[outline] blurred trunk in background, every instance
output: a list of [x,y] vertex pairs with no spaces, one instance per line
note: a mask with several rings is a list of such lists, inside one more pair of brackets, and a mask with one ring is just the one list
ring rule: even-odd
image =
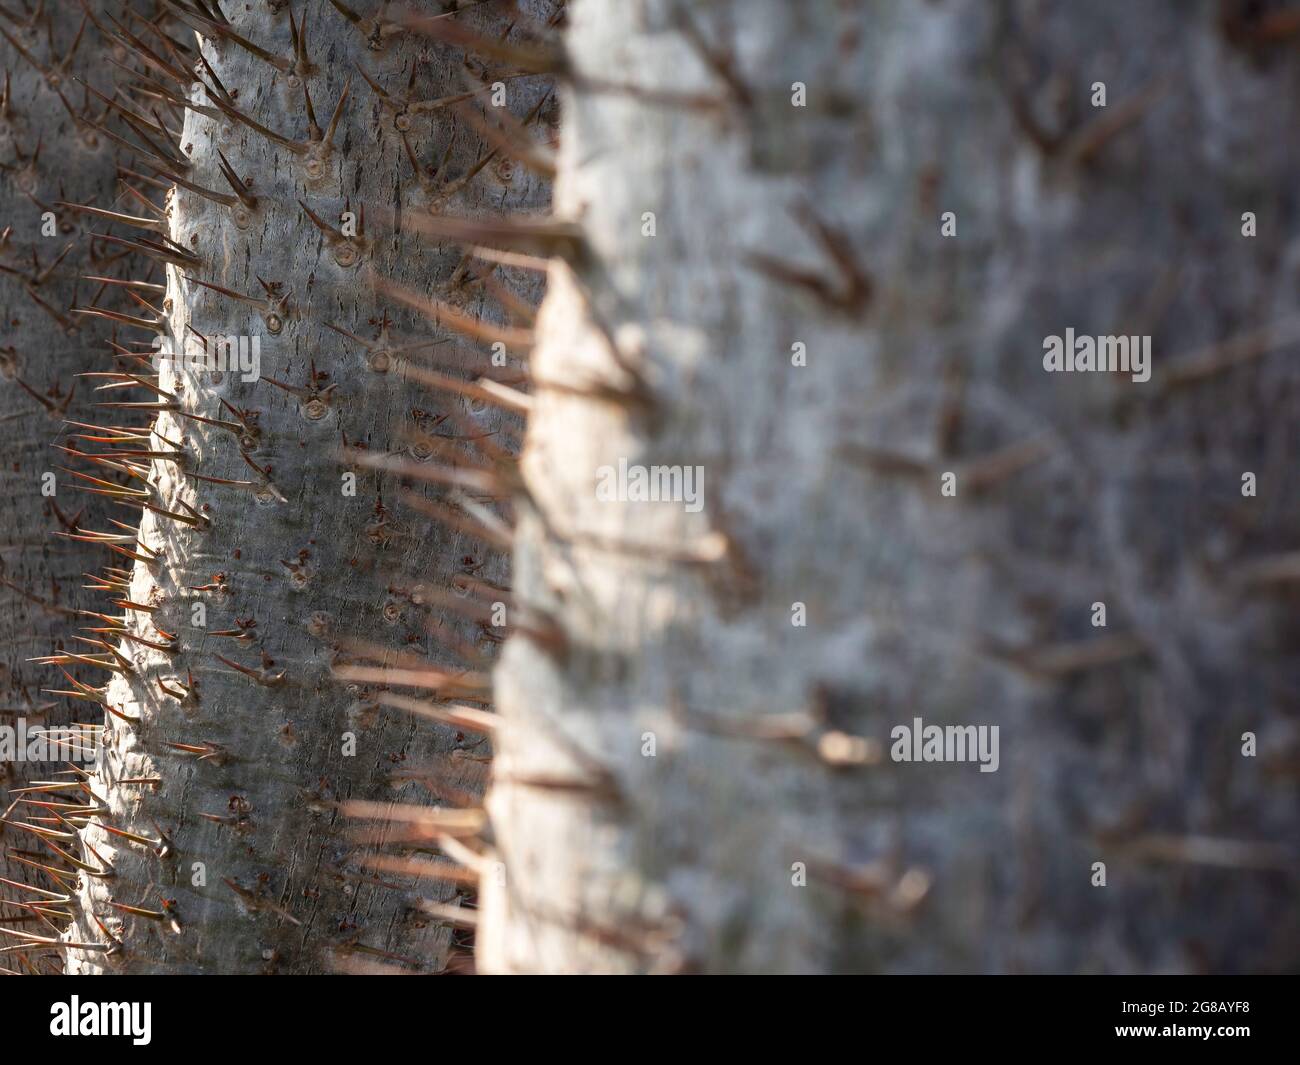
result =
[[[522,520],[513,584],[521,604],[557,619],[568,649],[513,638],[496,677],[503,727],[489,806],[502,865],[485,878],[479,964],[492,971],[976,971],[1285,970],[1298,962],[1296,642],[1300,338],[1300,62],[1296,21],[1274,4],[946,2],[575,0],[557,212],[582,226],[586,248],[553,267],[533,362],[538,391],[523,464],[534,509]],[[1048,371],[1055,338],[1083,352],[1086,338],[1134,337],[1128,372]],[[927,726],[975,726],[964,762],[894,760],[923,747]],[[677,466],[677,502],[637,502],[638,476]]]

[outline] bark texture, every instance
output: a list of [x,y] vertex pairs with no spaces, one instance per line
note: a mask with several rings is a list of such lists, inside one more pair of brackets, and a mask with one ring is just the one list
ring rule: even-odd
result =
[[[582,226],[586,252],[552,268],[533,365],[538,392],[522,459],[528,496],[514,562],[518,600],[557,619],[569,641],[567,657],[513,637],[496,672],[501,737],[488,804],[503,875],[485,877],[479,965],[491,971],[1282,971],[1300,961],[1297,896],[1296,493],[1300,146],[1294,137],[1300,73],[1293,28],[1266,4],[1091,3],[575,0],[567,40],[577,86],[566,95],[556,213]],[[1044,339],[1065,332],[1151,336],[1153,376],[1044,372]],[[1000,765],[894,762],[891,729],[923,724],[999,726]],[[620,463],[702,467],[705,505],[601,501],[598,471]],[[654,400],[636,403],[632,368]]]
[[[60,200],[113,208],[116,172],[113,143],[81,120],[99,112],[82,107],[82,92],[73,80],[102,64],[110,50],[93,26],[76,16],[35,8],[4,15],[0,67],[5,72],[0,119],[0,428],[4,504],[0,532],[0,726],[17,730],[21,718],[29,731],[97,721],[96,715],[47,692],[68,687],[59,666],[32,661],[65,650],[86,654],[95,649],[71,640],[77,610],[95,605],[83,576],[103,560],[102,548],[69,538],[88,528],[104,528],[109,505],[79,490],[57,445],[76,446],[66,421],[93,421],[91,384],[75,375],[103,367],[110,327],[104,320],[77,314],[74,307],[120,305],[119,290],[81,279],[85,275],[118,276],[113,248],[87,240],[92,220],[60,205]],[[62,765],[24,760],[0,759],[0,812],[10,824],[0,824],[0,877],[49,891],[61,886],[29,863],[54,858],[33,833],[16,825],[53,825],[53,820],[9,792],[63,770]],[[0,927],[34,935],[53,935],[56,926],[17,907],[41,897],[35,892],[0,884]],[[0,967],[16,971],[47,971],[59,954],[35,948],[0,959]],[[100,682],[103,672],[70,661],[62,667],[83,681]],[[0,947],[17,948],[17,937],[6,937]]]
[[[411,367],[423,365],[465,375],[489,371],[488,356],[385,293],[386,284],[447,301],[470,319],[502,317],[481,279],[490,270],[412,232],[417,215],[535,209],[546,204],[546,184],[502,157],[446,101],[454,95],[486,114],[494,83],[506,85],[506,109],[545,128],[547,87],[386,20],[387,4],[348,17],[328,3],[258,2],[225,7],[229,23],[217,28],[192,5],[171,5],[170,32],[202,55],[179,143],[186,182],[226,195],[225,204],[181,185],[166,198],[172,252],[161,336],[166,352],[222,335],[260,339],[261,379],[161,365],[154,446],[173,453],[152,462],[147,491],[156,507],[191,521],[146,513],[130,589],[129,634],[122,644],[135,666],[105,691],[115,715],[93,787],[113,826],[138,834],[144,844],[92,828],[82,836],[87,864],[112,863],[113,877],[84,876],[80,915],[68,938],[114,949],[68,952],[76,972],[299,973],[382,967],[438,972],[452,951],[452,926],[426,904],[459,902],[456,883],[376,872],[363,857],[403,828],[385,824],[360,839],[347,835],[338,804],[352,800],[429,802],[474,792],[482,776],[482,737],[428,726],[382,704],[374,687],[338,684],[332,673],[363,638],[380,661],[460,672],[491,643],[477,627],[443,611],[430,587],[449,594],[457,577],[502,582],[502,563],[486,560],[479,543],[399,506],[399,477],[373,470],[372,461],[434,466],[458,437],[496,431],[501,417],[479,402],[411,380]],[[515,43],[550,7],[532,4],[433,5],[475,33]],[[249,196],[237,199],[222,175],[222,154]],[[253,54],[232,32],[289,68]],[[421,167],[413,173],[403,134]]]

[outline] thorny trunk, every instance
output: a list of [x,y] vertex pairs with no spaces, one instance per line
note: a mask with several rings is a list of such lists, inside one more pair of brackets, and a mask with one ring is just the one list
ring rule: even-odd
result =
[[[1280,622],[1296,577],[1297,323],[1300,68],[1292,31],[1234,3],[896,3],[576,0],[567,45],[580,80],[565,102],[557,214],[582,223],[587,256],[553,268],[533,365],[538,392],[523,459],[534,510],[522,518],[513,579],[519,601],[554,614],[570,640],[567,658],[513,638],[496,672],[501,735],[488,806],[503,871],[484,878],[479,963],[488,970],[1283,970],[1296,964],[1296,632]],[[1044,337],[1077,333],[1151,335],[1153,376],[1044,372]],[[892,728],[922,724],[1000,726],[1000,765],[894,763]],[[597,471],[620,463],[703,467],[704,507],[600,500]],[[654,405],[597,399],[589,385],[632,386],[624,365],[640,369]],[[1243,756],[1243,732],[1257,734],[1259,756]]]
[[[412,224],[430,211],[531,210],[546,204],[546,184],[494,152],[462,108],[496,114],[487,99],[499,72],[451,47],[403,30],[357,3],[358,25],[327,3],[225,5],[226,29],[174,4],[170,34],[202,49],[201,89],[179,89],[207,113],[188,109],[171,172],[228,202],[181,188],[169,193],[168,287],[161,333],[165,354],[232,336],[260,346],[260,381],[235,371],[199,372],[164,358],[152,401],[162,404],[151,446],[171,454],[153,460],[139,550],[127,598],[130,633],[155,645],[123,640],[135,671],[114,678],[105,695],[114,715],[93,787],[111,826],[137,834],[143,844],[93,827],[83,836],[83,861],[113,876],[83,876],[80,913],[67,938],[115,950],[68,950],[77,972],[293,972],[396,967],[436,970],[446,964],[453,930],[425,903],[458,901],[456,879],[415,881],[366,859],[369,842],[386,837],[433,845],[384,822],[358,846],[347,837],[338,803],[473,796],[484,774],[483,737],[419,723],[371,686],[342,686],[331,674],[364,641],[390,650],[361,655],[394,665],[459,672],[486,666],[487,634],[441,606],[457,580],[503,581],[503,560],[487,560],[480,543],[401,506],[401,480],[374,467],[390,461],[435,468],[465,435],[496,430],[502,418],[484,404],[415,379],[418,367],[483,374],[489,358],[408,308],[431,293],[473,318],[501,318],[489,295],[506,279],[482,280],[492,268],[413,234]],[[505,76],[508,111],[538,126],[555,118],[546,84]],[[458,23],[495,39],[541,25],[498,3],[455,16]],[[230,30],[291,66],[278,69],[230,39]],[[233,196],[221,154],[245,192]],[[527,13],[544,17],[550,5],[530,2]],[[304,86],[319,127],[313,140]],[[403,131],[422,171],[411,171]]]
[[[68,687],[61,669],[82,680],[99,681],[101,672],[70,661],[59,665],[32,661],[64,650],[88,656],[96,647],[69,639],[77,609],[97,606],[83,575],[104,562],[104,548],[74,539],[88,529],[104,529],[108,518],[128,516],[79,489],[56,445],[76,448],[75,432],[65,421],[92,421],[91,384],[74,377],[97,367],[109,329],[105,321],[76,313],[73,305],[119,306],[119,289],[80,279],[85,275],[116,275],[115,248],[85,239],[94,221],[60,205],[60,200],[113,207],[116,170],[112,143],[70,113],[63,100],[82,116],[82,93],[73,80],[104,61],[105,45],[90,25],[37,10],[4,18],[0,54],[4,82],[0,118],[0,396],[0,453],[3,457],[3,534],[0,538],[0,727],[33,731],[95,721],[96,715],[47,692]],[[32,802],[41,796],[14,797],[11,791],[65,770],[58,762],[32,763],[16,751],[0,759],[0,812],[10,824],[0,826],[0,878],[33,885],[35,892],[0,884],[0,928],[47,937],[58,927],[26,908],[60,886],[30,863],[51,860],[34,832],[16,825],[58,827]],[[18,956],[0,963],[0,968],[31,971],[41,967],[8,935],[0,945]],[[54,757],[76,753],[59,746]]]

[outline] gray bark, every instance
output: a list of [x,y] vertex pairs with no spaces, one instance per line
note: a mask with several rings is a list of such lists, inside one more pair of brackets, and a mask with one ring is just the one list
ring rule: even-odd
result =
[[[112,248],[87,239],[94,226],[88,217],[59,205],[59,200],[113,208],[116,174],[113,143],[68,113],[58,93],[84,118],[81,89],[72,80],[103,64],[106,45],[89,23],[78,41],[79,18],[16,11],[2,22],[8,38],[0,38],[0,68],[7,76],[5,103],[0,108],[0,228],[5,229],[0,255],[0,434],[4,505],[0,531],[0,726],[18,731],[20,718],[31,731],[97,721],[96,715],[47,691],[69,687],[60,668],[83,681],[99,683],[103,672],[72,661],[56,664],[33,661],[68,651],[86,656],[97,650],[70,638],[80,622],[75,611],[98,606],[84,576],[103,562],[103,548],[69,538],[127,515],[79,489],[75,478],[63,471],[71,462],[54,445],[78,447],[68,421],[94,422],[94,381],[76,380],[76,374],[108,368],[108,321],[74,313],[75,306],[120,307],[120,290],[81,279],[84,275],[119,276]],[[58,861],[27,826],[58,828],[47,812],[15,799],[10,791],[67,770],[60,762],[29,762],[0,760],[0,846],[0,878],[34,887],[35,891],[0,884],[0,928],[46,938],[57,933],[57,918],[43,918],[25,907],[65,888],[31,863]],[[3,936],[0,967],[9,971],[48,971],[59,964],[59,952],[37,947],[22,951],[18,936]],[[54,214],[53,233],[47,232],[45,212]]]
[[[513,585],[522,604],[553,615],[569,641],[566,656],[519,637],[508,642],[495,678],[502,728],[488,804],[502,875],[484,878],[480,966],[491,971],[1285,971],[1300,961],[1296,876],[1298,741],[1294,718],[1297,399],[1299,71],[1293,27],[1240,4],[1068,3],[578,0],[572,6],[557,214],[582,225],[587,253],[552,268],[533,366],[537,395],[522,462],[531,507],[520,520]],[[1151,336],[1153,376],[1044,371],[1044,338],[1066,332]],[[923,724],[999,726],[999,765],[894,762],[892,729]],[[702,466],[704,507],[599,499],[598,469],[620,463]],[[791,106],[794,82],[806,85],[807,107]],[[638,403],[632,367],[654,399]]]
[[[144,846],[93,828],[83,835],[83,858],[113,864],[112,878],[83,877],[80,914],[68,938],[115,948],[67,952],[75,972],[312,972],[380,968],[438,972],[453,954],[451,926],[425,903],[459,904],[463,879],[415,879],[368,863],[384,839],[409,840],[401,823],[381,825],[378,839],[354,840],[340,805],[352,800],[427,804],[474,794],[482,775],[483,737],[423,722],[384,704],[381,685],[337,682],[333,673],[354,658],[356,639],[387,648],[376,665],[416,663],[457,673],[476,668],[494,645],[488,634],[441,604],[458,578],[504,581],[504,562],[471,537],[401,506],[402,478],[373,468],[372,459],[433,468],[465,435],[499,430],[502,417],[466,396],[428,390],[410,375],[420,365],[466,379],[493,371],[487,354],[385,294],[385,283],[446,301],[471,318],[501,320],[502,313],[482,279],[489,269],[412,231],[420,214],[534,210],[546,203],[546,183],[491,152],[474,127],[448,107],[406,107],[474,89],[471,106],[484,114],[501,66],[373,18],[358,4],[359,27],[324,2],[294,7],[311,66],[282,71],[192,17],[206,68],[190,102],[215,108],[221,82],[231,107],[306,149],[301,153],[231,117],[188,110],[179,143],[188,161],[185,180],[229,195],[217,152],[223,153],[257,202],[221,204],[179,187],[168,195],[169,237],[199,261],[170,264],[163,339],[169,351],[196,335],[261,337],[261,381],[164,365],[157,381],[165,396],[152,439],[184,455],[153,461],[148,490],[159,509],[211,519],[207,529],[146,513],[139,540],[156,558],[135,564],[129,598],[153,611],[130,613],[131,634],[177,647],[165,650],[123,640],[135,670],[107,687],[107,702],[134,722],[109,717],[111,737],[96,772],[95,795],[111,809],[110,824],[156,842]],[[288,4],[225,5],[231,29],[276,57],[294,59]],[[456,15],[457,25],[516,43],[533,22],[501,4]],[[508,111],[546,129],[545,83],[508,78]],[[305,82],[322,131],[350,81],[333,136],[312,143],[301,83]],[[399,133],[405,130],[424,173],[414,175]],[[494,280],[527,296],[524,280],[503,276]],[[418,835],[407,850],[437,850]],[[395,102],[387,107],[359,70]],[[206,628],[193,624],[197,605],[206,609]],[[198,281],[251,297],[241,302]],[[300,200],[332,233],[313,225]]]

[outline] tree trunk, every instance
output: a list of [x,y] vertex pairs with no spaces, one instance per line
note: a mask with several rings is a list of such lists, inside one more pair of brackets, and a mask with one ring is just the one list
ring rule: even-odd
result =
[[[385,471],[396,465],[433,468],[458,438],[498,430],[502,418],[469,395],[429,389],[421,365],[472,375],[491,371],[487,355],[460,342],[455,314],[500,320],[492,295],[502,282],[456,248],[422,241],[412,227],[431,212],[474,213],[544,207],[547,184],[499,155],[475,130],[498,125],[497,82],[515,122],[551,120],[546,86],[386,20],[387,6],[258,3],[226,6],[227,24],[210,18],[216,4],[168,4],[171,35],[201,52],[200,89],[168,83],[191,101],[175,157],[159,168],[184,180],[168,194],[167,296],[159,331],[164,355],[152,402],[159,404],[147,491],[154,508],[143,515],[122,647],[134,669],[106,687],[110,734],[93,786],[111,825],[136,839],[92,827],[83,836],[82,910],[67,938],[96,946],[68,951],[75,972],[294,973],[381,968],[438,971],[452,952],[452,928],[429,903],[458,903],[456,878],[418,882],[370,863],[372,844],[402,833],[399,824],[356,839],[343,831],[349,801],[431,801],[474,792],[482,776],[482,737],[424,725],[385,704],[377,686],[337,683],[332,670],[357,656],[460,675],[486,654],[487,634],[444,608],[434,592],[468,576],[500,584],[505,572],[474,540],[399,506],[403,479]],[[466,5],[451,25],[515,44],[551,5],[528,2],[526,16],[502,4]],[[242,370],[195,370],[175,353],[215,350],[218,337],[244,338]],[[453,308],[431,311],[442,327],[431,331],[418,309],[431,293]],[[260,379],[248,378],[254,350],[260,352]]]
[[[539,386],[522,458],[528,498],[513,565],[517,599],[554,617],[568,639],[565,657],[518,637],[508,642],[495,676],[502,724],[488,807],[502,874],[485,877],[479,965],[493,972],[1284,970],[1297,964],[1295,634],[1297,404],[1299,65],[1293,29],[1255,4],[905,2],[574,0],[556,212],[584,230],[586,252],[552,268],[532,369]],[[1067,333],[1150,337],[1150,372],[1047,372],[1051,340]],[[677,503],[636,501],[635,467],[682,466]],[[930,725],[985,727],[983,748],[912,750]],[[684,473],[702,469],[702,506],[694,507]]]
[[[118,276],[113,247],[84,239],[93,226],[90,217],[62,206],[61,201],[114,208],[116,170],[113,143],[84,120],[99,110],[80,107],[83,93],[73,80],[104,63],[105,45],[92,24],[56,17],[42,9],[4,19],[0,55],[5,77],[0,115],[0,210],[5,234],[0,239],[0,322],[0,452],[4,457],[4,513],[0,538],[0,680],[0,727],[13,730],[14,739],[96,719],[81,707],[47,693],[69,687],[62,670],[85,682],[99,682],[103,673],[64,656],[64,651],[89,657],[98,649],[70,638],[78,610],[98,606],[83,577],[102,561],[102,547],[75,539],[123,514],[65,472],[70,460],[55,447],[80,448],[72,422],[94,422],[93,381],[77,380],[75,375],[102,367],[110,322],[75,308],[121,306],[121,289],[85,280],[85,276]],[[54,859],[31,828],[58,828],[53,819],[31,802],[56,796],[12,795],[13,790],[66,771],[61,761],[28,761],[28,744],[0,758],[0,878],[32,888],[0,883],[0,927],[17,935],[3,935],[0,970],[43,971],[60,964],[58,952],[39,947],[22,950],[21,936],[51,937],[57,933],[57,919],[31,910],[62,886],[35,866]],[[56,743],[55,759],[77,753]]]

